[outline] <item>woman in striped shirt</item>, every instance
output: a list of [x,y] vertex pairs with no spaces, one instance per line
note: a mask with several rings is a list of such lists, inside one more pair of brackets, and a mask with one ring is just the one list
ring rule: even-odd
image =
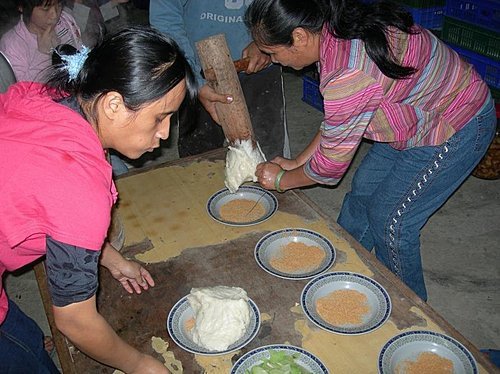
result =
[[320,90],[324,98],[324,120],[316,137],[295,159],[276,158],[257,167],[256,174],[262,187],[281,191],[317,183],[336,185],[345,173],[363,138],[373,141],[373,145],[357,170],[352,183],[352,190],[345,196],[338,222],[368,250],[375,249],[377,258],[399,277],[423,299],[427,299],[420,255],[419,232],[428,219],[462,183],[485,153],[493,137],[496,122],[493,101],[488,88],[473,68],[430,32],[414,24],[411,16],[395,4],[383,3],[362,4],[355,0],[254,0],[246,14],[246,23],[260,49],[271,56],[272,61],[298,70],[317,62],[320,75]]

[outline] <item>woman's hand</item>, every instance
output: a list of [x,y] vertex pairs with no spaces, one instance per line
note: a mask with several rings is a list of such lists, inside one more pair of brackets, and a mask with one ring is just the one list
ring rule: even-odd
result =
[[124,258],[118,251],[107,242],[104,246],[101,255],[100,264],[108,269],[114,278],[120,282],[127,292],[131,293],[135,292],[139,294],[142,292],[142,289],[147,290],[150,286],[154,286],[154,280],[148,271],[138,263]]
[[216,93],[214,89],[207,84],[204,84],[200,89],[198,93],[198,97],[201,103],[205,109],[216,123],[220,124],[216,110],[215,105],[217,103],[229,104],[233,102],[233,96],[224,95]]
[[42,54],[47,54],[51,53],[52,49],[59,45],[60,41],[55,31],[55,24],[48,27],[43,31],[37,32],[37,43],[39,52],[44,53]]
[[[301,187],[313,185],[313,184],[317,183],[305,174],[304,169],[298,160],[288,159],[280,157],[275,157],[271,162],[267,162],[257,165],[255,174],[261,186],[266,189],[271,190],[277,190],[280,192]],[[276,179],[279,175],[278,188],[277,187]]]
[[242,58],[250,58],[249,63],[247,68],[245,72],[248,74],[255,73],[259,71],[264,69],[271,64],[271,60],[270,56],[260,51],[256,44],[252,42],[242,51]]
[[277,174],[283,169],[279,164],[272,162],[264,162],[257,165],[255,174],[258,179],[258,183],[264,188],[270,190],[275,190],[275,182]]
[[141,358],[137,364],[137,369],[129,372],[129,374],[169,374],[170,372],[161,362],[155,359],[151,356],[143,354]]
[[150,286],[154,286],[154,280],[148,271],[142,266],[136,262],[129,260],[123,258],[123,261],[112,267],[108,268],[114,278],[118,280],[126,291],[130,293],[134,293],[134,291],[138,294],[142,293],[142,289],[147,290]]
[[278,156],[271,160],[271,162],[280,165],[282,169],[287,170],[292,170],[300,166],[296,159],[289,159]]

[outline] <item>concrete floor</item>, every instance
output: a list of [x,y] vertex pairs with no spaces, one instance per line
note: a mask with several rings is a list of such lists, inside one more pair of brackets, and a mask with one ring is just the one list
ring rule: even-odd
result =
[[[468,339],[479,348],[489,348],[500,349],[500,180],[489,181],[470,177],[449,200],[430,220],[423,230],[421,236],[424,270],[429,296],[428,303]],[[302,78],[293,72],[285,72],[285,78],[287,101],[287,114],[292,155],[297,155],[312,138],[318,129],[322,116],[320,112],[301,101],[302,91]],[[6,286],[9,296],[49,334],[49,330],[39,295],[33,272],[29,269],[14,275],[7,276]],[[344,194],[349,190],[352,175],[363,156],[369,148],[369,144],[363,144],[351,168],[338,187],[317,187],[305,189],[306,194],[314,201],[329,215],[336,218],[340,208]],[[177,158],[178,154],[174,146],[177,132],[174,125],[171,135],[172,139],[166,142],[162,154],[154,162]],[[129,14],[137,13],[143,23],[145,14],[132,9]]]

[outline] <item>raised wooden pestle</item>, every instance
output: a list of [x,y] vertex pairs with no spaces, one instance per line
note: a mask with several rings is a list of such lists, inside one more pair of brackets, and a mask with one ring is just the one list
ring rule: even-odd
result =
[[196,44],[198,54],[207,82],[217,93],[230,95],[234,98],[231,104],[216,103],[216,110],[220,124],[226,137],[231,145],[237,140],[244,140],[251,139],[254,146],[255,146],[254,134],[248,110],[237,73],[237,68],[231,57],[225,38],[224,34],[219,34],[199,41]]

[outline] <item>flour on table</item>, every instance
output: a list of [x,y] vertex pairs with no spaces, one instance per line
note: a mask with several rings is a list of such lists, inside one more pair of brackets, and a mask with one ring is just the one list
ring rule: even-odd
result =
[[232,193],[236,192],[241,185],[245,182],[251,181],[256,182],[257,178],[255,175],[255,171],[258,164],[266,161],[265,157],[257,142],[257,148],[253,148],[252,140],[248,139],[243,141],[237,140],[233,145],[228,147],[229,149],[226,156],[225,179],[225,185],[230,191]]
[[251,313],[246,292],[241,288],[237,287],[217,286],[209,288],[193,288],[187,298],[190,305],[194,313],[195,325],[191,331],[193,336],[193,341],[197,344],[211,351],[221,351],[225,350],[232,344],[239,340],[245,333],[250,322]]

